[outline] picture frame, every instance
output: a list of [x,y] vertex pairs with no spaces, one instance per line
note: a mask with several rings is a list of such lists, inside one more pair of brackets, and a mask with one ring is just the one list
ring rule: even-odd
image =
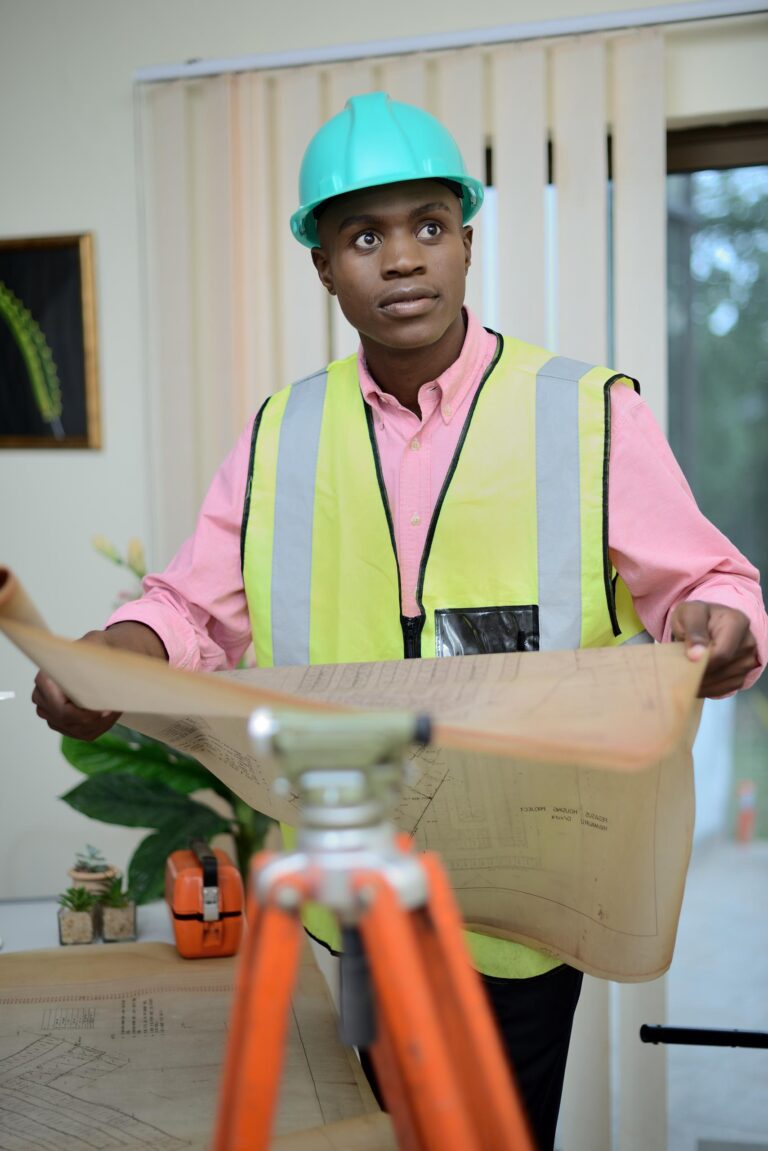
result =
[[100,449],[101,439],[92,233],[0,239],[0,448]]

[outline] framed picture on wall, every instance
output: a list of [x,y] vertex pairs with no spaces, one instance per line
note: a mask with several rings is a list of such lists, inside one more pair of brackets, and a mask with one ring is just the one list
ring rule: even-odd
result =
[[92,234],[0,240],[0,448],[99,448],[101,444],[98,381]]

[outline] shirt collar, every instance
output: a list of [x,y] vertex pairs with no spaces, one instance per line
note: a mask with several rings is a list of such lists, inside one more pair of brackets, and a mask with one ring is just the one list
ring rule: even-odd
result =
[[[485,364],[484,329],[470,309],[465,307],[463,311],[467,324],[464,342],[458,358],[438,377],[421,385],[420,394],[425,389],[440,389],[439,402],[443,421],[448,425],[460,407],[468,392],[472,391]],[[361,344],[358,349],[358,375],[364,400],[378,410],[398,403],[393,398],[385,399],[386,395],[369,373],[365,360],[363,348]]]

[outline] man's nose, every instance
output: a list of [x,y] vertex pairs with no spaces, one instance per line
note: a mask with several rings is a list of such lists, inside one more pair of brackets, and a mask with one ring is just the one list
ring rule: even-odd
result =
[[415,236],[408,230],[398,231],[387,236],[384,242],[383,249],[382,274],[386,277],[397,277],[417,274],[424,270],[424,251]]

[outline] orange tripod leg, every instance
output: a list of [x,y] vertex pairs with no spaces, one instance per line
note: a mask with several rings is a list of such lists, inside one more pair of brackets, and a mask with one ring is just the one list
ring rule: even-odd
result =
[[399,1151],[421,1151],[422,1146],[415,1118],[410,1107],[396,1104],[394,1108],[390,1105],[390,1100],[403,1101],[407,1098],[407,1087],[392,1037],[387,1029],[379,1025],[377,1029],[378,1033],[370,1051],[375,1067],[378,1084],[384,1098],[395,1128]]
[[296,982],[303,934],[298,913],[294,910],[284,910],[272,901],[280,891],[292,887],[295,877],[288,877],[274,887],[267,902],[259,906],[253,898],[250,903],[249,929],[239,959],[237,987],[230,1018],[230,1028],[214,1143],[214,1151],[267,1151],[277,1102],[292,992]]
[[401,1147],[415,1146],[405,1141],[416,1134],[418,1151],[485,1151],[465,1104],[465,1099],[447,1050],[430,988],[430,975],[424,963],[410,913],[401,907],[391,886],[376,872],[359,872],[355,877],[355,886],[372,897],[359,923],[375,989],[379,1029],[388,1034],[399,1071],[399,1084],[388,1077],[388,1067],[377,1059],[377,1044],[371,1048],[376,1069],[382,1073],[382,1088]]
[[428,968],[432,972],[435,996],[439,996],[446,1041],[481,1136],[481,1146],[488,1151],[534,1151],[534,1143],[483,988],[471,962],[463,937],[461,917],[442,865],[436,855],[426,854],[420,857],[428,878],[428,901],[425,915],[415,918]]

